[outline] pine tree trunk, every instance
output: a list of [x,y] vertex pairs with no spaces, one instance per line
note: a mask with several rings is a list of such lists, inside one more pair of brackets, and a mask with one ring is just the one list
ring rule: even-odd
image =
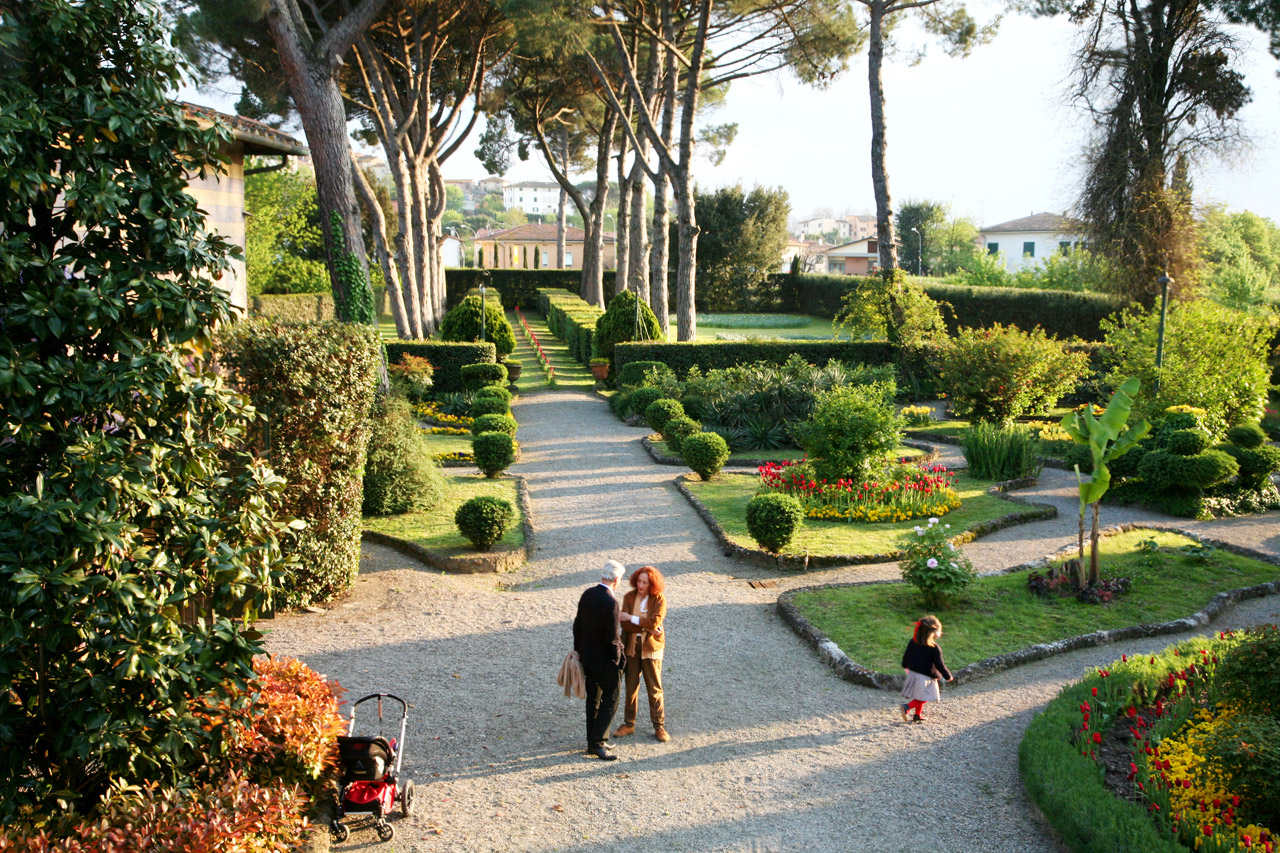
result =
[[669,305],[669,286],[668,281],[670,242],[670,192],[665,167],[659,165],[659,179],[655,182],[654,211],[652,232],[653,236],[650,252],[650,291],[649,302],[661,328],[664,340],[668,339],[670,326]]
[[897,269],[897,250],[894,232],[893,213],[886,162],[886,131],[885,102],[882,75],[884,44],[883,24],[888,0],[869,0],[870,30],[868,46],[868,70],[872,127],[871,154],[872,181],[877,212],[877,235],[881,271]]
[[352,160],[353,180],[373,224],[372,231],[375,243],[375,250],[382,270],[391,309],[399,339],[415,339],[400,277],[393,261],[387,234],[386,218],[373,189]]
[[[646,183],[642,165],[638,162],[633,164],[630,177],[630,209],[629,222],[630,232],[628,244],[629,248],[628,288],[635,292],[641,301],[648,303],[650,298],[649,273],[649,258],[650,246],[648,237],[646,199]],[[642,155],[643,149],[637,153],[637,159]]]
[[696,294],[696,255],[699,230],[697,225],[693,191],[692,164],[694,140],[694,121],[698,107],[711,5],[711,0],[700,0],[698,26],[691,58],[686,73],[685,89],[681,105],[680,133],[678,167],[670,174],[676,198],[678,219],[677,310],[677,341],[696,341],[697,324],[695,308]]
[[[559,192],[557,222],[556,269],[560,270],[565,269],[566,247],[567,209],[569,199],[568,194],[562,185]],[[562,130],[560,138],[561,148],[560,152],[563,170],[567,175],[569,167],[569,147],[567,131]]]
[[[631,261],[630,238],[630,202],[632,187],[627,178],[626,155],[629,145],[627,133],[624,131],[621,136],[617,158],[617,177],[619,188],[619,196],[615,221],[615,264],[614,293],[620,293],[627,289]],[[628,117],[623,117],[621,121],[629,121]]]

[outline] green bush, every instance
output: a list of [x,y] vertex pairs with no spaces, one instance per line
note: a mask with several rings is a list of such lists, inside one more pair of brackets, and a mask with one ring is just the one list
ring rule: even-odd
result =
[[1208,448],[1210,443],[1210,437],[1207,431],[1200,429],[1180,429],[1169,431],[1163,435],[1165,445],[1170,453],[1182,456],[1195,456]]
[[899,564],[904,580],[920,589],[925,608],[941,607],[969,586],[977,577],[969,560],[960,549],[952,546],[948,541],[951,535],[949,526],[931,517],[926,526],[916,526],[912,532],[904,534],[901,540],[903,558]]
[[1047,414],[1062,396],[1071,392],[1085,373],[1088,365],[1086,354],[1068,351],[1065,343],[1049,338],[1039,327],[1030,332],[997,324],[987,329],[961,329],[941,350],[941,380],[957,415],[975,421],[1007,423],[1025,414]]
[[668,422],[675,417],[680,417],[685,415],[683,408],[678,401],[670,399],[659,399],[650,404],[644,411],[644,417],[649,426],[658,432],[661,433]]
[[643,414],[652,403],[663,397],[663,393],[661,389],[652,387],[644,387],[636,390],[630,394],[628,402],[628,410],[634,413]]
[[445,341],[477,342],[481,340],[482,332],[486,341],[494,343],[499,358],[509,355],[515,348],[514,332],[503,311],[499,300],[487,299],[484,314],[484,329],[481,323],[481,300],[477,294],[467,297],[447,312],[441,322],[440,337]]
[[680,451],[685,462],[703,480],[709,480],[722,469],[729,456],[729,447],[722,437],[713,433],[703,432],[684,437],[680,443]]
[[1243,642],[1222,654],[1216,671],[1214,687],[1219,700],[1256,713],[1280,719],[1280,630],[1273,624],[1248,631]]
[[509,405],[515,395],[505,387],[500,385],[486,385],[477,390],[475,396],[476,399],[485,398],[492,398],[500,400]]
[[1280,821],[1280,717],[1259,714],[1249,705],[1245,710],[1215,727],[1210,737],[1206,738],[1206,763],[1213,768],[1226,790],[1237,792],[1250,806],[1247,811],[1249,822],[1274,828]]
[[778,553],[789,543],[804,519],[804,508],[794,496],[778,493],[758,494],[749,501],[746,507],[746,521],[748,530],[757,543],[772,553]]
[[662,432],[663,439],[674,453],[681,453],[681,445],[684,438],[702,431],[702,426],[697,420],[684,416],[675,416],[666,423]]
[[463,387],[467,390],[475,392],[489,385],[505,385],[507,378],[507,372],[501,364],[490,363],[466,364],[460,370],[460,375]]
[[219,360],[230,372],[233,384],[267,420],[255,430],[255,438],[276,470],[289,480],[287,511],[308,524],[288,552],[297,555],[298,565],[285,576],[284,599],[291,607],[326,600],[349,589],[359,569],[362,481],[380,353],[376,329],[358,324],[293,324],[265,321],[245,321],[224,328],[218,343]]
[[433,368],[427,360],[411,355],[404,355],[400,363],[388,363],[388,372],[393,390],[413,404],[425,402],[430,398],[434,387]]
[[1135,417],[1154,420],[1171,405],[1185,404],[1205,410],[1205,425],[1216,439],[1223,437],[1230,424],[1257,422],[1263,413],[1271,374],[1267,362],[1275,320],[1269,316],[1239,312],[1202,299],[1170,305],[1163,354],[1163,367],[1157,374],[1155,356],[1159,311],[1133,309],[1104,324],[1109,351],[1107,380],[1114,382],[1120,377],[1138,376],[1143,385],[1134,407]]
[[[154,783],[170,791],[223,744],[188,708],[219,699],[221,685],[247,683],[260,646],[250,628],[256,610],[268,604],[281,564],[283,480],[243,448],[256,416],[199,358],[214,327],[235,325],[229,299],[214,277],[230,281],[228,241],[212,231],[187,187],[191,172],[214,169],[230,136],[226,129],[202,128],[167,97],[183,80],[182,64],[168,48],[170,32],[153,4],[26,0],[0,12],[0,147],[5,183],[0,199],[0,556],[0,836],[26,822],[92,814],[103,794]],[[95,822],[74,847],[102,849],[101,826]],[[71,849],[69,840],[54,833],[49,843],[19,849]],[[168,836],[138,834],[138,850]]]
[[455,523],[460,533],[470,541],[479,551],[489,551],[502,537],[516,517],[515,509],[509,501],[493,496],[478,496],[467,501],[458,508],[455,514]]
[[665,364],[658,361],[632,361],[622,366],[617,373],[617,379],[620,387],[634,387],[646,384],[646,377],[655,370],[660,375],[665,376],[669,375],[671,379],[675,379],[674,372]]
[[509,414],[503,413],[487,413],[475,417],[471,429],[473,435],[479,435],[485,432],[503,432],[514,437],[518,430],[518,424],[515,418]]
[[495,477],[516,461],[516,443],[513,436],[504,431],[492,431],[477,434],[473,441],[473,455],[478,469],[489,478]]
[[[485,415],[510,415],[510,407],[507,401],[497,397],[488,396],[478,392],[471,405],[469,413],[471,417],[476,418]],[[485,386],[489,387],[499,387],[497,386]]]
[[428,509],[438,504],[445,493],[445,483],[432,458],[430,446],[423,436],[408,402],[397,398],[389,398],[374,406],[371,418],[371,433],[366,457],[362,509],[363,515],[384,516]]
[[620,343],[615,347],[614,366],[615,371],[625,371],[627,364],[637,361],[658,361],[670,367],[678,377],[684,377],[695,364],[704,371],[729,368],[760,362],[782,365],[797,354],[807,364],[821,367],[832,361],[870,365],[893,365],[895,360],[893,348],[884,341],[777,341],[757,340],[753,341],[644,342]]
[[1259,490],[1265,487],[1269,481],[1270,475],[1280,470],[1280,449],[1269,445],[1265,445],[1252,448],[1229,444],[1218,448],[1233,458],[1238,466],[1238,482],[1241,489]]
[[927,295],[943,304],[949,330],[953,334],[961,328],[980,328],[1000,324],[1026,329],[1041,327],[1049,334],[1062,339],[1077,337],[1087,341],[1097,341],[1103,338],[1102,322],[1126,306],[1126,300],[1108,294],[1047,290],[1030,290],[1002,287],[972,287],[926,284],[923,288]]
[[700,419],[706,416],[707,412],[707,401],[705,397],[697,394],[686,394],[681,396],[679,401],[686,415],[695,419]]
[[609,406],[612,412],[620,418],[625,417],[630,409],[630,394],[625,391],[619,391],[609,396],[608,401]]
[[474,343],[430,341],[388,341],[385,346],[388,363],[399,363],[407,355],[424,358],[434,366],[433,383],[436,395],[464,391],[460,369],[465,365],[484,362],[495,362],[496,350],[492,342],[478,342]]
[[1037,443],[1030,429],[1022,425],[1002,426],[979,422],[964,431],[961,437],[961,445],[971,476],[980,479],[1002,481],[1038,476],[1042,467],[1037,455]]
[[593,343],[596,355],[614,362],[614,348],[618,343],[639,340],[648,341],[665,339],[659,322],[647,304],[639,303],[639,322],[638,331],[636,319],[637,298],[633,291],[628,290],[616,295],[609,304],[604,314],[597,319]]
[[544,288],[538,291],[538,307],[547,318],[548,326],[552,333],[566,342],[571,357],[585,365],[595,356],[593,339],[597,320],[604,313],[601,309],[587,303],[575,294],[564,290]]
[[1242,448],[1250,449],[1259,447],[1267,441],[1267,435],[1257,423],[1244,423],[1231,427],[1227,432],[1227,440],[1232,444]]
[[819,397],[812,418],[798,438],[814,465],[817,479],[833,481],[846,478],[861,482],[873,473],[877,465],[890,456],[901,441],[902,420],[892,401],[894,390],[892,383],[874,383],[866,386],[845,386],[832,389]]
[[252,316],[299,322],[320,322],[335,320],[335,306],[331,293],[298,293],[296,294],[265,294],[253,296],[251,300],[251,312]]

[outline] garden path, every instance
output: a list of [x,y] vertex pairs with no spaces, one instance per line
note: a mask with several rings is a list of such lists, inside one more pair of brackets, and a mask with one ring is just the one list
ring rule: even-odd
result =
[[[1162,647],[1178,637],[1134,641],[1114,648],[1086,649],[1005,672],[946,692],[923,727],[900,723],[894,695],[841,682],[780,620],[773,605],[781,587],[892,575],[891,566],[862,566],[795,576],[742,566],[721,555],[710,533],[671,484],[675,469],[652,464],[638,442],[644,432],[621,424],[596,395],[566,391],[525,395],[516,402],[523,456],[515,471],[529,480],[537,548],[529,564],[513,574],[458,576],[431,572],[391,550],[368,545],[356,589],[326,612],[283,615],[266,624],[271,651],[296,656],[344,685],[353,698],[379,689],[397,692],[414,704],[405,753],[405,773],[419,783],[419,810],[397,824],[396,851],[779,850],[854,851],[1058,851],[1018,782],[1017,745],[1032,714],[1086,668]],[[553,676],[571,641],[570,625],[578,597],[607,558],[658,565],[669,578],[668,652],[665,677],[671,743],[654,742],[643,705],[637,735],[613,741],[622,760],[608,763],[584,756],[583,703],[562,696]],[[1002,532],[968,548],[982,568],[995,568],[1055,549],[1074,539],[1073,480],[1053,473],[1033,493],[1066,505],[1062,518]],[[1275,515],[1212,527],[1280,552]],[[1280,600],[1251,601],[1215,627],[1280,619]],[[364,849],[378,842],[363,829],[338,849]],[[752,589],[748,579],[779,578],[779,588]],[[1126,513],[1105,510],[1104,523],[1116,522]]]

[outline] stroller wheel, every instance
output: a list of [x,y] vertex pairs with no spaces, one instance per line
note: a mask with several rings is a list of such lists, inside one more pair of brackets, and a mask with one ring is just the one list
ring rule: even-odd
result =
[[391,841],[395,834],[395,829],[393,825],[382,823],[377,825],[376,829],[380,840],[384,842]]
[[412,815],[415,805],[415,790],[413,780],[405,780],[401,797],[401,807],[402,815],[407,818]]
[[331,834],[336,842],[344,842],[349,838],[350,832],[349,828],[345,824],[334,822],[331,826]]

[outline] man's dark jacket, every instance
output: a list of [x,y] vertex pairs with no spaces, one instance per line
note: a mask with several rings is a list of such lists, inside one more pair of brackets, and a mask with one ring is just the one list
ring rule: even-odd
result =
[[619,603],[606,587],[597,583],[585,591],[581,596],[573,625],[574,647],[584,668],[602,669],[608,666],[621,667],[623,662],[623,647],[618,628]]

